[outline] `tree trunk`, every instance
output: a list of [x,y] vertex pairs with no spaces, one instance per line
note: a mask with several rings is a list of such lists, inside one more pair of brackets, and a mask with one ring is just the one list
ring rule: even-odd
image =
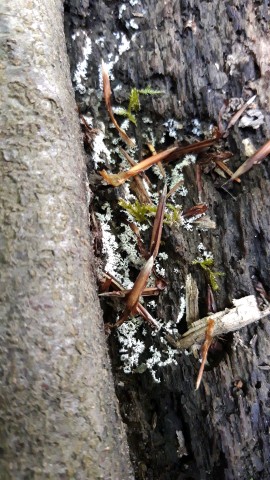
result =
[[[111,84],[114,92],[113,103],[127,105],[130,88],[142,89],[148,85],[165,93],[159,96],[141,97],[141,110],[137,117],[137,129],[128,133],[135,134],[140,148],[145,142],[143,135],[149,131],[149,120],[156,142],[156,149],[161,150],[175,142],[166,132],[165,143],[160,143],[165,130],[164,123],[171,119],[175,130],[172,134],[178,142],[197,141],[208,136],[210,123],[216,124],[225,99],[246,100],[257,92],[256,108],[231,130],[226,142],[221,143],[221,151],[228,150],[236,154],[230,165],[233,171],[246,159],[244,138],[257,149],[269,138],[270,129],[269,116],[269,9],[267,3],[251,0],[230,2],[186,0],[156,1],[140,0],[121,3],[114,1],[66,1],[66,32],[72,70],[80,111],[92,121],[94,129],[105,123],[108,142],[113,157],[117,157],[111,138],[118,132],[110,133],[97,71],[102,60],[113,65]],[[199,391],[193,390],[200,363],[192,354],[179,353],[177,364],[158,369],[157,376],[161,377],[161,383],[155,383],[148,372],[125,375],[122,370],[116,334],[110,338],[117,390],[123,417],[128,427],[129,442],[138,479],[228,479],[268,479],[270,475],[269,448],[269,340],[270,332],[268,320],[263,320],[216,342],[222,358],[214,357],[216,364],[205,373]],[[270,195],[269,166],[266,159],[262,165],[255,167],[226,193],[221,187],[225,180],[215,173],[203,174],[204,200],[209,207],[208,214],[216,223],[216,229],[210,230],[195,228],[191,232],[177,226],[165,227],[162,250],[170,256],[165,265],[168,290],[159,296],[156,317],[176,321],[180,308],[181,286],[185,285],[187,274],[191,272],[199,287],[200,317],[207,314],[207,284],[203,271],[191,263],[198,255],[198,243],[213,253],[216,270],[225,274],[219,278],[220,289],[216,295],[217,311],[231,306],[233,299],[256,293],[253,287],[261,282],[269,294],[269,203]],[[89,176],[95,193],[94,206],[99,213],[106,211],[108,202],[113,206],[111,227],[116,239],[120,238],[125,220],[116,203],[116,197],[125,195],[122,187],[116,190],[102,188],[93,170],[110,169],[116,172],[127,167],[111,166],[106,150],[97,157],[89,151]],[[189,191],[188,196],[180,199],[184,211],[199,202],[193,165],[184,169],[185,183]],[[111,320],[112,310],[105,305],[105,321]],[[81,66],[85,59],[85,75],[78,75],[78,62]],[[92,43],[92,52],[86,54],[87,37]],[[157,178],[150,172],[150,180],[157,182]],[[151,334],[144,340],[151,346]],[[136,161],[141,156],[137,150]]]
[[1,37],[2,67],[1,96],[2,100],[1,143],[1,325],[0,441],[1,445],[0,479],[108,479],[133,478],[125,436],[114,391],[104,337],[93,268],[91,239],[89,233],[89,191],[76,106],[72,90],[63,30],[62,3],[57,0],[27,2],[22,0],[1,5]]

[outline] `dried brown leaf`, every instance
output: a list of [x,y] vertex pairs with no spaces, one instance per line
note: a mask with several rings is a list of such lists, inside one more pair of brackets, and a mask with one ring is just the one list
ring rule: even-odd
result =
[[102,59],[102,72],[103,86],[104,96],[106,107],[112,122],[118,131],[121,137],[129,146],[134,148],[135,146],[134,142],[129,138],[125,131],[121,129],[114,116],[111,105],[111,93],[110,81],[108,72],[106,64],[105,64]]
[[129,314],[134,312],[134,310],[137,306],[140,297],[145,287],[153,268],[154,262],[154,258],[152,254],[150,258],[149,258],[140,272],[134,284],[132,289],[128,295],[127,294],[126,308],[129,312]]
[[[142,316],[147,323],[153,328],[159,328],[159,326],[157,322],[143,306],[139,303],[138,302],[135,312],[136,313]],[[110,281],[108,285],[113,287],[116,291],[117,292],[125,292],[124,288],[120,285],[118,281],[111,275],[107,273],[104,273],[105,278],[105,282]],[[118,321],[114,324],[106,324],[106,329],[109,330],[113,328],[119,327],[123,322],[129,318],[130,312],[125,310],[123,314]]]
[[[134,178],[134,184],[132,181],[131,187],[136,195],[138,199],[141,203],[147,203],[151,204],[152,202],[144,186],[144,184],[140,175],[138,175],[132,178]],[[135,166],[137,164],[136,163],[125,150],[120,147],[119,149],[121,153],[131,166]],[[143,173],[142,175],[145,180],[147,180],[147,176]]]
[[203,214],[208,210],[208,206],[206,204],[202,203],[195,205],[184,212],[183,211],[182,215],[184,218],[188,218],[202,214]]
[[199,388],[202,378],[206,361],[208,351],[213,339],[213,332],[215,324],[214,320],[210,318],[207,325],[205,336],[205,340],[202,347],[202,361],[198,375],[196,383],[196,390]]
[[104,169],[100,173],[101,175],[108,184],[115,186],[119,186],[127,180],[132,177],[146,170],[155,164],[161,161],[169,162],[175,160],[184,155],[190,153],[194,152],[198,152],[213,145],[218,139],[216,136],[215,138],[208,140],[201,141],[191,145],[176,147],[171,148],[156,154],[143,160],[135,165],[127,171],[121,172],[117,174],[108,174]]
[[160,197],[160,198],[155,218],[153,226],[151,239],[150,244],[150,255],[152,255],[154,259],[155,259],[158,253],[159,249],[162,231],[163,225],[164,217],[166,202],[166,198],[167,188],[166,183],[164,187],[164,188]]

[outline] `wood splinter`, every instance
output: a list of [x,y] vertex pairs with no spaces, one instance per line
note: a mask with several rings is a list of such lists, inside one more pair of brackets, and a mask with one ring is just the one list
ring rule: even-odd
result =
[[214,337],[238,330],[254,322],[262,319],[270,314],[270,308],[261,311],[258,307],[255,295],[250,295],[242,298],[233,300],[234,308],[224,310],[210,315],[194,322],[190,326],[188,330],[180,339],[176,340],[168,335],[167,339],[176,349],[184,350],[204,341],[201,352],[202,354],[202,361],[196,383],[196,391],[199,387],[201,381],[205,365],[208,351]]
[[183,350],[190,348],[193,345],[197,343],[202,343],[205,337],[207,326],[210,319],[214,319],[213,337],[236,331],[254,322],[262,319],[270,314],[270,308],[260,311],[257,305],[256,297],[253,294],[248,296],[233,300],[234,308],[224,310],[203,318],[193,323],[186,333],[183,334],[182,337],[176,340],[170,336],[167,336],[168,341],[176,348]]

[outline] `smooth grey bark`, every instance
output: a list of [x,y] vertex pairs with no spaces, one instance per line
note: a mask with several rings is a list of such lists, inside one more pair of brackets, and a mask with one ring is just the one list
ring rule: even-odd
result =
[[[259,128],[237,126],[232,129],[226,144],[222,145],[221,150],[228,149],[236,154],[230,165],[234,171],[245,159],[245,149],[242,140],[247,138],[257,147],[261,146],[270,136],[269,97],[270,60],[269,55],[269,8],[267,2],[233,0],[228,2],[187,0],[118,2],[102,0],[82,2],[71,0],[66,2],[66,29],[72,67],[74,72],[77,59],[81,58],[79,40],[72,41],[70,36],[80,28],[91,38],[93,49],[88,61],[88,75],[84,82],[86,94],[77,96],[81,111],[93,117],[95,128],[99,121],[106,122],[107,115],[98,86],[98,69],[101,59],[111,62],[119,55],[121,39],[125,35],[130,42],[130,47],[120,55],[113,68],[112,90],[119,85],[123,88],[115,93],[114,102],[126,105],[131,87],[143,88],[147,85],[165,91],[164,95],[143,101],[136,132],[139,140],[147,127],[140,119],[146,116],[153,121],[155,138],[159,139],[164,131],[163,122],[173,117],[180,125],[176,140],[180,142],[199,140],[192,132],[195,118],[201,123],[202,131],[208,131],[209,123],[217,124],[218,114],[226,98],[249,98],[256,93],[258,109],[265,119]],[[266,319],[240,331],[233,340],[232,336],[223,339],[223,357],[220,363],[205,373],[200,390],[195,392],[193,388],[200,363],[192,356],[180,355],[178,365],[163,369],[161,384],[155,385],[147,374],[126,377],[119,372],[118,345],[111,340],[119,395],[123,415],[128,425],[128,432],[138,480],[198,479],[268,479],[270,475],[269,450],[270,405],[269,400],[269,350],[270,334],[269,321]],[[235,200],[218,187],[225,181],[214,175],[203,175],[204,198],[209,206],[209,214],[218,226],[215,230],[189,233],[180,228],[165,229],[163,238],[169,258],[166,266],[167,292],[159,297],[157,317],[177,319],[181,285],[185,285],[186,274],[192,273],[198,284],[201,316],[206,315],[206,285],[204,275],[191,264],[198,253],[197,247],[200,240],[214,254],[216,270],[226,273],[220,280],[221,289],[216,297],[218,311],[230,306],[233,299],[255,293],[254,282],[260,281],[269,293],[269,210],[270,192],[269,159],[242,177],[242,185],[232,189]],[[184,171],[190,195],[183,202],[183,209],[188,208],[198,201],[194,171],[191,166]],[[109,188],[107,195],[96,190],[103,202],[115,200]],[[182,432],[182,445],[177,441],[176,431]],[[164,144],[156,143],[156,150],[164,150]],[[89,171],[93,178],[92,166],[90,154]],[[180,275],[176,277],[174,267],[179,267]],[[175,140],[167,138],[168,146]]]
[[1,280],[0,341],[1,364],[0,390],[0,480],[17,479],[133,479],[125,436],[115,395],[106,348],[92,262],[92,248],[89,230],[89,191],[77,113],[71,83],[63,30],[62,2],[57,0],[12,1],[1,4],[1,168],[0,202],[1,206],[0,236]]

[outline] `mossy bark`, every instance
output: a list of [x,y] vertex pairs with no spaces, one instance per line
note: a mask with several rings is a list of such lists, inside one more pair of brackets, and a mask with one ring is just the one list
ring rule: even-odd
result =
[[[165,92],[162,96],[144,100],[140,117],[149,116],[155,126],[154,133],[158,139],[162,123],[173,117],[181,125],[178,134],[178,141],[190,140],[195,118],[200,121],[203,130],[208,128],[210,123],[217,124],[218,114],[226,98],[248,98],[257,93],[258,108],[265,118],[259,128],[235,126],[229,135],[226,147],[236,154],[232,168],[234,170],[246,159],[243,139],[248,138],[258,149],[270,136],[269,95],[269,10],[266,3],[252,0],[227,2],[187,0],[157,1],[145,0],[120,4],[115,1],[78,2],[71,0],[66,2],[66,33],[73,72],[81,56],[80,39],[73,41],[70,36],[80,28],[91,37],[93,50],[88,62],[88,75],[85,81],[86,93],[77,97],[81,110],[94,118],[94,127],[98,119],[104,123],[107,115],[98,86],[98,70],[101,58],[109,62],[119,54],[119,39],[126,35],[131,47],[121,54],[113,69],[112,90],[120,83],[123,93],[115,93],[116,100],[127,100],[131,87],[142,88],[147,85]],[[264,320],[242,330],[233,338],[229,336],[223,342],[223,358],[216,367],[205,373],[201,388],[196,393],[193,389],[200,362],[192,356],[180,355],[177,367],[168,367],[163,371],[161,384],[155,385],[147,374],[126,377],[118,372],[117,345],[112,342],[119,396],[123,416],[128,425],[129,440],[136,468],[137,479],[162,480],[191,478],[206,479],[268,479],[270,475],[269,450],[269,341],[270,337],[269,322]],[[199,285],[200,316],[206,315],[206,284],[204,274],[191,263],[198,254],[197,243],[202,242],[214,255],[216,270],[226,273],[220,280],[221,288],[216,297],[218,311],[231,306],[232,299],[255,293],[254,284],[260,281],[269,292],[269,213],[270,191],[269,159],[243,176],[241,186],[235,186],[232,191],[235,199],[218,187],[225,181],[209,174],[203,177],[204,197],[209,206],[209,214],[217,223],[216,230],[187,232],[180,228],[165,229],[164,238],[169,259],[166,268],[168,291],[160,297],[158,316],[176,319],[179,307],[180,285],[184,285],[187,274],[191,272]],[[187,209],[198,201],[194,169],[186,168],[185,175],[190,192],[183,205]],[[138,119],[137,138],[144,132],[145,125]],[[180,271],[180,278],[174,274],[176,265]]]
[[125,436],[114,391],[106,348],[93,268],[88,206],[90,196],[76,106],[71,85],[63,28],[63,4],[59,0],[38,1],[12,0],[1,5],[1,175],[0,201],[1,207],[1,270],[0,345],[1,359],[0,396],[0,480],[17,479],[133,479]]

